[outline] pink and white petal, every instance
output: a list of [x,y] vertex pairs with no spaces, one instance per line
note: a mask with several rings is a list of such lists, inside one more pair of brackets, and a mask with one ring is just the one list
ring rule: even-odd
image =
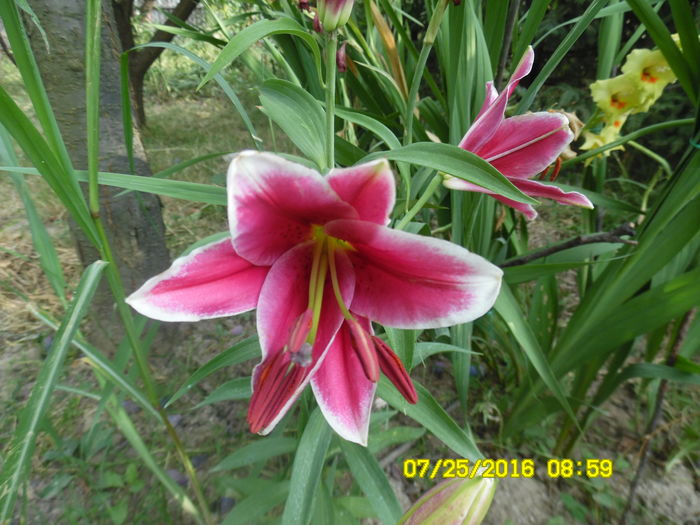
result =
[[487,81],[485,88],[485,98],[480,111],[475,120],[477,120],[494,102],[498,95],[498,92],[495,87],[493,81]]
[[336,169],[331,170],[326,178],[330,185],[343,200],[353,206],[358,213],[360,219],[383,225],[389,224],[389,215],[395,204],[395,180],[387,160],[382,159],[372,162],[348,168]]
[[474,320],[487,312],[495,302],[500,286],[503,271],[483,258],[447,241],[394,230],[364,221],[350,220],[337,220],[326,225],[325,230],[329,235],[347,241],[354,248],[347,252],[355,271],[356,285],[351,310],[385,325],[400,328],[429,328],[449,326]]
[[443,185],[448,188],[460,191],[476,192],[489,194],[490,195],[495,195],[492,191],[459,178],[450,176],[448,176],[443,180]]
[[[350,331],[347,323],[343,323],[328,351],[323,363],[311,380],[313,391],[326,420],[333,429],[344,439],[366,446],[373,398],[377,384],[367,379],[357,355],[353,349]],[[360,317],[358,320],[364,329],[371,333],[371,327],[368,320]]]
[[568,119],[560,113],[539,112],[515,116],[507,119],[501,124],[496,132],[489,141],[480,151],[479,155],[508,177],[527,178],[531,177],[542,171],[554,161],[573,139],[573,134],[569,126]]
[[255,308],[261,288],[269,270],[269,266],[256,266],[236,253],[231,242],[231,237],[205,245],[194,250],[188,255],[176,259],[166,271],[153,277],[126,299],[127,303],[140,313],[148,317],[164,321],[195,321],[238,314]]
[[535,209],[532,205],[513,200],[503,196],[495,194],[491,194],[491,196],[508,206],[513,208],[518,211],[524,214],[528,220],[532,220],[536,218],[538,214]]
[[473,184],[458,178],[452,177],[445,180],[443,185],[449,188],[462,191],[477,192],[489,195],[495,198],[506,205],[511,207],[522,213],[524,213],[528,219],[533,219],[538,215],[532,205],[520,202],[504,197],[482,187]]
[[[313,254],[313,243],[307,242],[294,248],[279,258],[271,268],[260,293],[257,311],[257,326],[263,358],[262,362],[255,368],[252,380],[254,396],[260,374],[261,366],[274,358],[281,352],[288,340],[296,321],[308,307],[309,280]],[[283,393],[287,398],[274,416],[259,433],[263,435],[269,433],[294,403],[325,358],[328,348],[343,321],[343,316],[334,296],[329,276],[325,284],[322,306],[316,338],[311,352],[312,360],[303,379],[292,392]],[[341,252],[336,252],[336,261],[341,292],[346,304],[351,304],[355,282],[353,268],[347,256]]]
[[508,101],[519,81],[530,72],[534,61],[534,51],[529,46],[523,57],[512,75],[506,88],[497,96],[493,97],[495,89],[487,83],[487,97],[478,116],[459,144],[459,147],[483,157],[481,149],[492,137],[503,121]]
[[562,204],[579,206],[591,209],[595,208],[591,201],[583,194],[576,192],[566,192],[558,187],[531,180],[516,179],[511,181],[522,191],[528,195],[534,197],[541,197],[551,199]]
[[528,75],[532,69],[534,62],[534,51],[531,45],[526,50],[511,77],[509,81],[506,89],[508,93],[508,97],[512,96],[513,91],[521,79]]
[[238,253],[255,264],[270,265],[279,257],[292,247],[311,238],[312,224],[322,224],[335,218],[357,218],[357,212],[347,203],[343,202],[322,176],[315,171],[272,154],[252,151],[245,151],[236,156],[229,166],[227,180],[229,226],[232,234],[233,244]]

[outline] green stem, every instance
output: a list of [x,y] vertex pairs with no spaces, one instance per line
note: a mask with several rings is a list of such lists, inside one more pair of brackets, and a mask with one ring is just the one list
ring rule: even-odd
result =
[[335,163],[334,156],[334,137],[335,139],[334,124],[335,91],[337,63],[336,65],[337,41],[337,33],[333,30],[328,36],[326,48],[326,115],[327,139],[327,148],[326,169],[329,170],[333,168]]
[[87,2],[86,53],[86,111],[88,166],[88,198],[89,208],[97,233],[99,244],[98,248],[101,258],[109,263],[106,269],[106,276],[117,306],[124,328],[149,400],[156,409],[172,440],[178,455],[192,483],[202,514],[207,525],[214,523],[194,468],[175,430],[169,421],[159,402],[152,374],[129,309],[125,302],[125,294],[123,285],[100,214],[99,188],[98,181],[100,138],[99,106],[100,100],[101,16],[101,0],[91,0]]
[[402,219],[395,225],[395,229],[403,230],[408,224],[423,207],[432,196],[440,185],[441,185],[443,178],[440,174],[436,174],[432,179],[425,191]]

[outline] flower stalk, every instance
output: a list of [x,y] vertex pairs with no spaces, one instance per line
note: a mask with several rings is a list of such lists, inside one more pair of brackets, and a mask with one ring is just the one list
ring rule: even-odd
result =
[[326,114],[327,144],[326,170],[333,169],[335,163],[334,154],[334,141],[335,137],[334,124],[335,91],[337,64],[336,58],[337,50],[337,35],[336,31],[331,31],[328,35],[326,46]]

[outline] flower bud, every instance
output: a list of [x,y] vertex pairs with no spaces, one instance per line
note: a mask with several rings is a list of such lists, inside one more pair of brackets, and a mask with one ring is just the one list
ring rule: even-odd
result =
[[339,73],[345,73],[347,70],[347,57],[346,53],[347,41],[345,41],[338,50],[336,54],[336,61],[337,69]]
[[444,525],[479,525],[486,515],[495,493],[496,479],[477,477],[473,479],[456,478],[447,480],[439,484],[422,496],[404,515],[399,522],[399,525],[437,524]]
[[354,0],[319,0],[317,6],[319,18],[322,26],[325,31],[330,32],[346,24],[350,16],[354,2]]

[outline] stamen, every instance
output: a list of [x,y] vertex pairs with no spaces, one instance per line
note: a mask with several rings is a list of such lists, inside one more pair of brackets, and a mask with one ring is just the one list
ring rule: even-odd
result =
[[290,352],[279,352],[266,363],[261,364],[262,369],[256,378],[254,392],[249,407],[247,418],[251,432],[257,433],[268,427],[282,408],[305,380],[311,370],[307,367],[296,366],[291,360]]
[[560,172],[562,161],[561,157],[557,157],[553,171],[550,178],[550,181],[553,182],[555,181],[557,177]]
[[303,344],[306,342],[312,327],[313,321],[313,313],[311,309],[307,309],[297,320],[290,332],[290,336],[287,344],[284,349],[285,351],[289,351],[293,353],[299,351]]
[[335,240],[331,239],[328,245],[328,256],[330,271],[331,281],[335,298],[342,313],[345,319],[350,320],[354,320],[353,316],[350,313],[344,302],[340,288],[335,257]]
[[418,398],[417,393],[411,379],[401,361],[389,346],[377,336],[372,336],[377,358],[382,371],[409,403],[413,404],[417,403]]
[[372,337],[367,331],[363,329],[357,321],[353,319],[346,320],[349,326],[352,338],[354,344],[352,345],[359,359],[366,377],[371,381],[376,383],[379,379],[379,364]]

